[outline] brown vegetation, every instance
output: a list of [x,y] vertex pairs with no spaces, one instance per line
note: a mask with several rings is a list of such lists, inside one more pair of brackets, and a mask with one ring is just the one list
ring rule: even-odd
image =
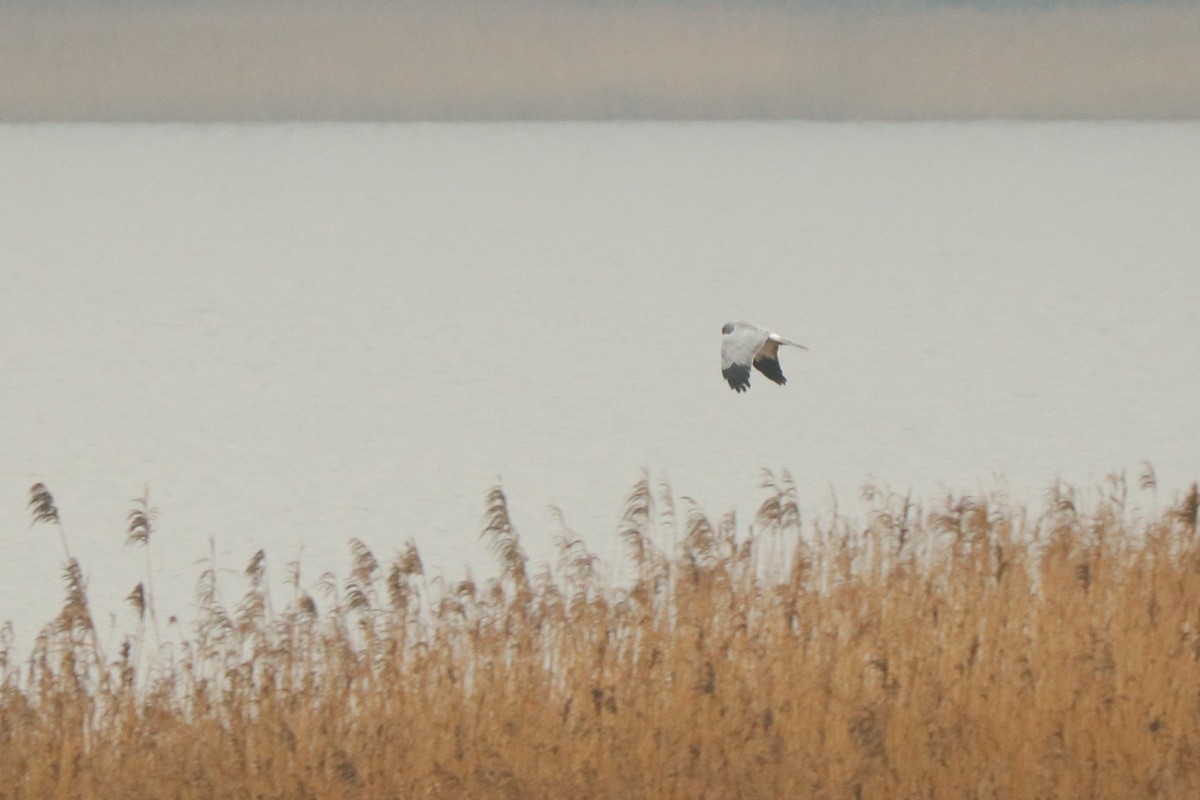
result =
[[[429,578],[412,543],[387,565],[359,541],[351,541],[353,568],[344,583],[324,575],[310,595],[295,564],[287,571],[293,597],[275,609],[261,551],[244,571],[247,591],[235,606],[225,607],[215,568],[203,571],[196,590],[201,613],[193,634],[151,656],[142,652],[146,623],[110,658],[101,649],[78,562],[66,552],[67,603],[24,662],[9,647],[0,654],[0,796],[16,798],[632,798],[1085,798],[1194,797],[1200,782],[1200,552],[1197,487],[1169,509],[1144,515],[1126,505],[1124,482],[1115,478],[1092,501],[1057,486],[1037,516],[997,498],[950,497],[931,509],[873,490],[865,495],[872,512],[859,525],[840,518],[802,523],[794,487],[786,474],[765,479],[766,498],[750,532],[740,532],[732,516],[716,521],[643,478],[628,499],[620,533],[631,559],[629,577],[617,585],[604,579],[582,541],[564,529],[555,565],[535,568],[522,549],[501,489],[490,492],[484,538],[499,562],[499,578],[451,583]],[[129,516],[130,541],[149,547],[155,516],[144,496]],[[51,493],[39,484],[30,502],[35,519],[63,530]],[[153,620],[148,582],[129,594],[140,620]]]

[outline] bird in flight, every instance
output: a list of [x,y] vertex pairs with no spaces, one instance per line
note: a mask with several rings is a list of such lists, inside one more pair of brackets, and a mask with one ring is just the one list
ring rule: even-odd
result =
[[751,365],[777,384],[782,385],[787,384],[778,359],[779,345],[788,345],[807,350],[805,346],[783,339],[778,335],[760,326],[745,322],[727,322],[722,329],[722,374],[732,389],[740,393],[746,391],[750,386]]

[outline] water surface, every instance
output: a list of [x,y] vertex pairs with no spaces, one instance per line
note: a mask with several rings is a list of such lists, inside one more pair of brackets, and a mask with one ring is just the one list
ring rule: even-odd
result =
[[[762,467],[792,471],[808,509],[827,508],[833,491],[851,513],[861,484],[872,480],[928,498],[945,489],[993,490],[1036,501],[1056,477],[1087,484],[1151,460],[1166,490],[1197,478],[1200,250],[1200,128],[1198,124],[644,124],[145,126],[13,126],[0,128],[0,314],[6,333],[0,340],[0,616],[31,632],[58,608],[61,550],[52,529],[30,528],[24,502],[33,481],[50,485],[99,609],[130,619],[120,600],[144,574],[142,555],[122,548],[126,511],[147,484],[161,515],[153,556],[163,612],[185,613],[211,536],[224,566],[240,570],[255,550],[266,548],[278,579],[285,561],[301,557],[308,583],[326,569],[346,570],[346,540],[360,537],[386,559],[409,538],[451,578],[487,562],[477,540],[486,489],[502,480],[530,550],[544,556],[557,529],[551,505],[606,558],[619,555],[614,532],[624,496],[645,467],[716,515],[732,509],[750,521]],[[758,321],[812,348],[783,354],[786,389],[755,375],[748,394],[733,394],[719,376],[719,327],[730,318]]]

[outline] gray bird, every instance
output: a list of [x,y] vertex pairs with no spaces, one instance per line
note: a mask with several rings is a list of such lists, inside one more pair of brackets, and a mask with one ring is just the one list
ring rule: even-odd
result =
[[722,374],[732,388],[740,393],[746,391],[750,386],[751,365],[780,386],[786,384],[777,355],[781,344],[808,349],[804,346],[784,339],[769,330],[747,322],[727,322],[722,329]]

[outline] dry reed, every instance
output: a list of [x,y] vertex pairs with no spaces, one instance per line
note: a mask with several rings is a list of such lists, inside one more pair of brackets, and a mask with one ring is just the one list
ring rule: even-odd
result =
[[[79,564],[67,554],[67,603],[24,661],[0,641],[0,795],[12,798],[891,798],[1082,798],[1195,797],[1200,783],[1200,552],[1197,485],[1167,510],[1147,515],[1127,505],[1125,481],[1114,478],[1096,498],[1056,485],[1036,515],[993,497],[948,497],[930,509],[884,492],[865,491],[869,512],[859,524],[840,517],[802,523],[795,486],[786,474],[764,479],[765,499],[751,529],[742,533],[732,515],[716,521],[643,476],[629,496],[619,532],[632,564],[626,582],[607,582],[582,540],[564,527],[555,564],[533,567],[513,526],[502,489],[489,493],[483,538],[500,565],[495,580],[450,582],[427,576],[414,543],[385,564],[362,542],[352,540],[350,577],[322,576],[310,594],[295,563],[287,567],[291,597],[276,610],[261,550],[246,567],[242,598],[228,607],[214,562],[198,579],[195,632],[147,660],[141,654],[145,620],[154,613],[148,578],[129,595],[140,625],[112,661],[100,649]],[[154,516],[144,495],[128,519],[132,543],[149,546]],[[36,520],[61,526],[50,492],[39,484],[30,502]],[[1149,471],[1139,485],[1156,492]]]

